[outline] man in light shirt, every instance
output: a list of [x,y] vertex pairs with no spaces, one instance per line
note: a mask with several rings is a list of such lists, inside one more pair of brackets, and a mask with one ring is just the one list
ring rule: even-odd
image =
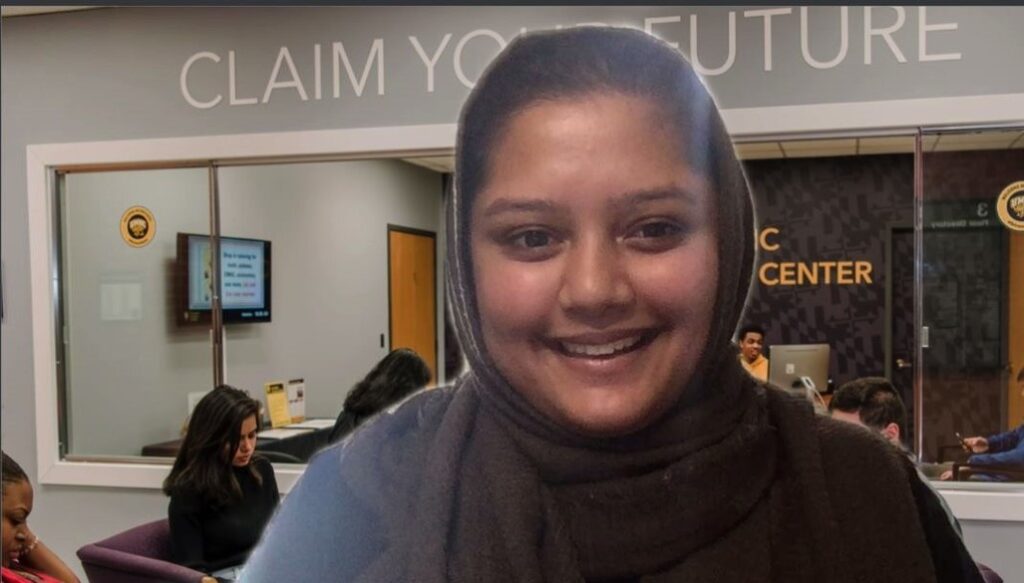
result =
[[762,353],[764,344],[765,332],[762,327],[752,324],[741,327],[738,337],[740,351],[739,360],[751,376],[763,381],[768,381],[769,360]]

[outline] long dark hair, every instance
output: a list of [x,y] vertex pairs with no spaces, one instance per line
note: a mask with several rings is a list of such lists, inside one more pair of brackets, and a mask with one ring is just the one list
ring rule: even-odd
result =
[[[191,416],[183,442],[171,470],[163,485],[163,492],[169,496],[188,493],[197,494],[214,505],[228,504],[241,498],[242,494],[240,486],[232,470],[232,459],[239,446],[242,423],[250,416],[255,416],[259,426],[259,403],[242,390],[226,385],[221,385],[208,393],[198,402]],[[258,482],[263,482],[259,473],[251,462],[248,469]]]
[[430,381],[431,373],[429,366],[416,352],[407,348],[399,348],[391,352],[375,365],[371,371],[349,393],[330,437],[331,442],[335,441],[353,430],[365,420],[423,387]]
[[0,451],[2,455],[2,491],[6,491],[8,485],[29,481],[27,475],[17,462],[16,462],[4,452]]

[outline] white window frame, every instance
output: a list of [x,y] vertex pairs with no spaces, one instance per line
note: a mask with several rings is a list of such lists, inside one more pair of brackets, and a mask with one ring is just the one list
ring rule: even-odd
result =
[[[168,464],[60,460],[54,318],[57,266],[53,263],[52,169],[71,166],[170,164],[199,160],[225,161],[282,157],[292,158],[324,156],[370,158],[445,154],[453,151],[457,127],[453,124],[425,125],[329,130],[31,145],[26,148],[33,363],[39,484],[53,484],[158,489],[169,471]],[[753,141],[769,136],[794,138],[805,134],[873,132],[897,133],[951,125],[1014,124],[1024,123],[1024,93],[950,98],[938,98],[722,110],[724,121],[736,141]],[[959,519],[1024,522],[1024,487],[983,488],[938,483],[938,487]],[[288,492],[304,469],[276,467],[281,492]]]

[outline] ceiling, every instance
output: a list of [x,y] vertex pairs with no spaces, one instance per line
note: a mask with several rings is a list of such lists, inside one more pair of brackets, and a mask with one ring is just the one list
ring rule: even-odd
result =
[[5,17],[24,16],[49,13],[92,9],[102,7],[98,6],[2,6],[0,9],[0,16]]
[[[897,136],[836,138],[832,139],[797,140],[736,143],[735,147],[739,159],[746,160],[868,155],[902,153],[914,153],[914,135]],[[925,152],[1010,149],[1024,149],[1024,130],[934,134],[928,134],[923,137],[923,148]],[[431,157],[405,158],[407,162],[428,168],[437,172],[450,173],[454,168],[454,156],[429,156]]]

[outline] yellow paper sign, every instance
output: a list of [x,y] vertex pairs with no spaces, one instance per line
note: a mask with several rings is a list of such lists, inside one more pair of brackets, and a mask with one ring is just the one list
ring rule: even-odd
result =
[[272,382],[265,385],[266,398],[268,411],[270,417],[271,427],[276,428],[288,425],[292,423],[291,415],[289,409],[288,396],[283,382]]

